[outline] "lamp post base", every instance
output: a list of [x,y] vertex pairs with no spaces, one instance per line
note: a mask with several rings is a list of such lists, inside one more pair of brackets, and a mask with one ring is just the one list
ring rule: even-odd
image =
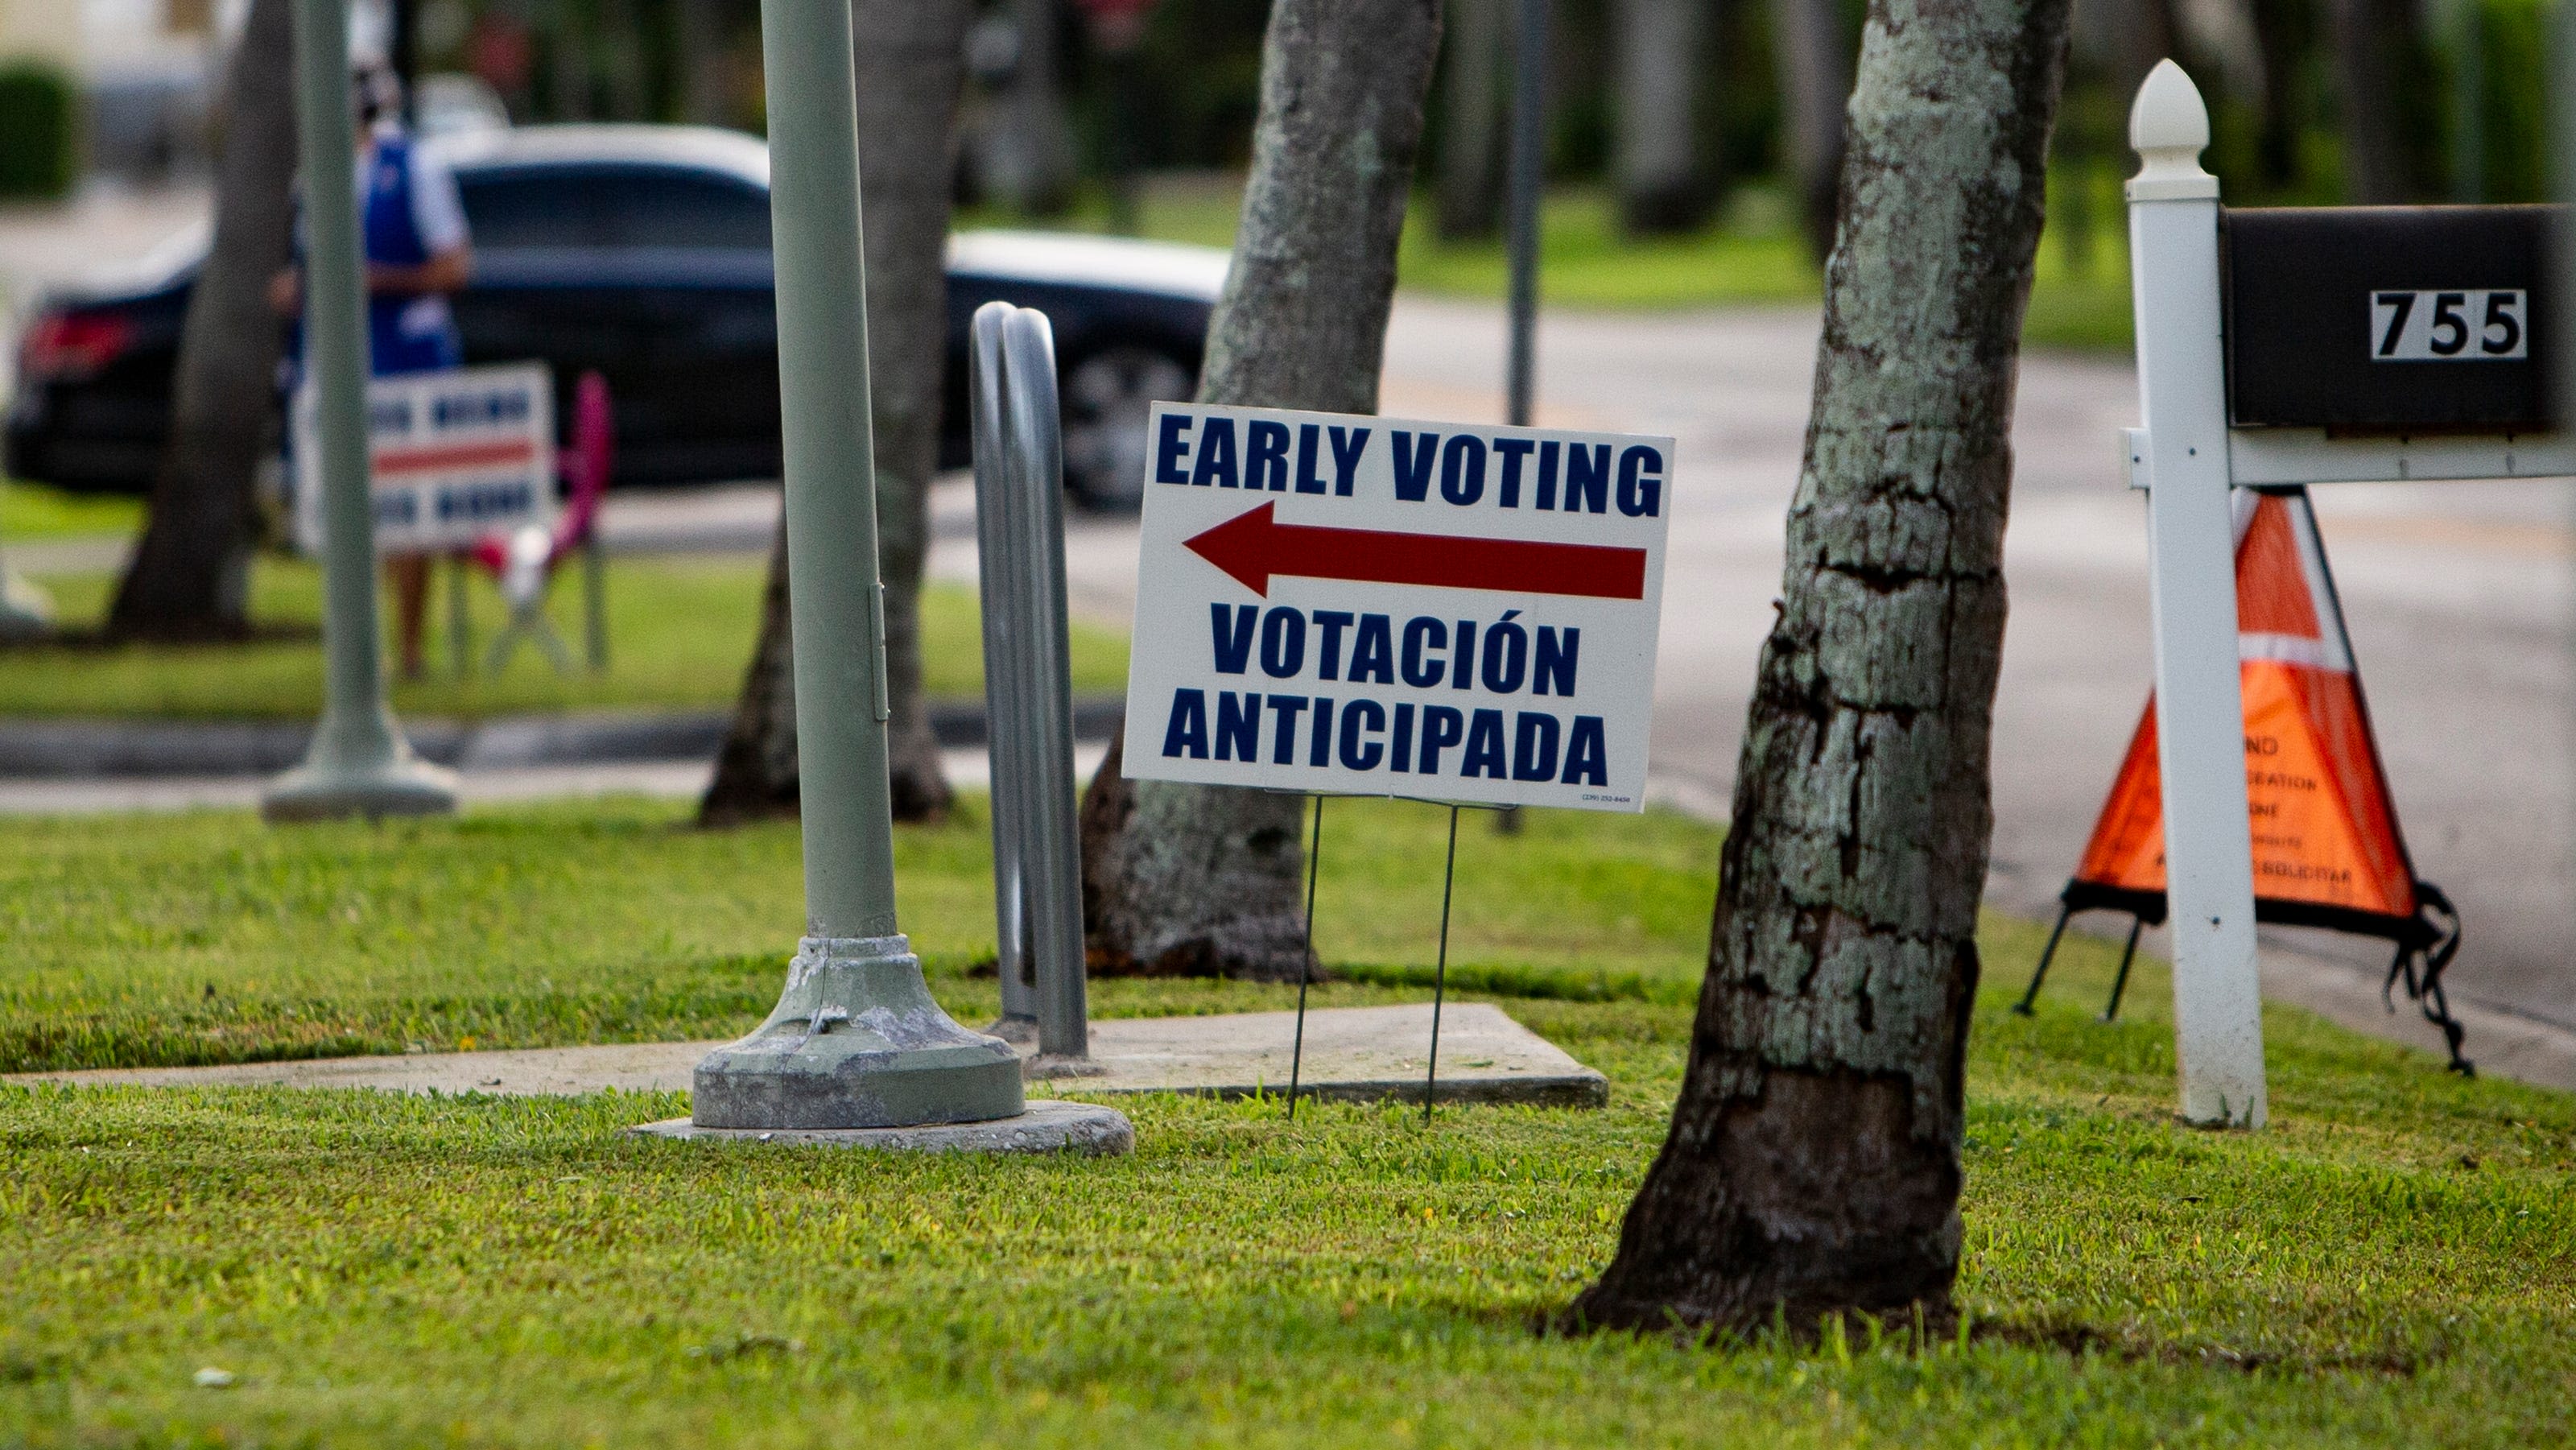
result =
[[685,1118],[645,1124],[627,1130],[629,1135],[700,1142],[868,1148],[889,1151],[1013,1154],[1064,1153],[1080,1156],[1118,1156],[1133,1153],[1134,1131],[1126,1116],[1108,1107],[1056,1101],[1029,1102],[1024,1113],[997,1121],[893,1128],[770,1130],[704,1128]]
[[452,813],[458,805],[453,771],[419,759],[399,748],[380,762],[354,766],[329,759],[311,759],[278,777],[261,796],[261,816],[272,823],[319,821],[355,817],[417,816]]
[[932,998],[906,937],[803,938],[778,1006],[753,1034],[709,1054],[693,1071],[692,1124],[701,1129],[830,1130],[982,1122],[1019,1116],[1025,1110],[1020,1061],[1007,1042],[960,1027]]

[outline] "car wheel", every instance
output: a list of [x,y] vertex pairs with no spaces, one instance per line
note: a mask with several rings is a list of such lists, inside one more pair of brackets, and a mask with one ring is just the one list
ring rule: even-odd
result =
[[1063,458],[1066,481],[1081,503],[1104,510],[1132,511],[1140,507],[1146,463],[1148,417],[1153,402],[1187,400],[1195,387],[1191,370],[1168,353],[1145,345],[1118,345],[1092,353],[1073,365],[1064,376],[1061,399]]

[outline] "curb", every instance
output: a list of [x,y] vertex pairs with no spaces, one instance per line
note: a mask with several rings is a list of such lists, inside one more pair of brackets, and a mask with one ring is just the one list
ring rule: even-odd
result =
[[[2352,1031],[2409,1046],[2429,1056],[2428,1070],[2436,1070],[2447,1054],[2441,1033],[2400,993],[2392,1013],[2381,997],[2379,975],[2266,938],[2260,942],[2263,998],[2299,1006]],[[2451,991],[2451,1009],[2466,1031],[2463,1054],[2473,1061],[2479,1074],[2562,1090],[2576,1090],[2576,1030],[2499,1005],[2472,1000],[2455,987]]]
[[[0,721],[0,779],[191,778],[268,775],[292,767],[304,757],[313,729],[311,721],[209,721],[67,718]],[[713,758],[723,739],[731,716],[721,711],[665,712],[609,712],[499,717],[478,722],[433,718],[407,720],[403,726],[415,752],[429,761],[467,771],[567,765],[692,761]],[[982,703],[952,700],[929,707],[931,729],[942,748],[982,746],[988,738]],[[1123,716],[1123,699],[1098,695],[1073,701],[1073,733],[1078,742],[1106,741]]]

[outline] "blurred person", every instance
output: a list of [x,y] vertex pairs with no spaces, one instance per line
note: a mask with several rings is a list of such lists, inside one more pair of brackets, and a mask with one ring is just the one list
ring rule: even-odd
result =
[[[462,343],[447,298],[465,286],[473,270],[470,237],[455,178],[446,164],[416,142],[404,125],[401,85],[388,69],[370,64],[353,73],[353,96],[358,126],[357,176],[367,297],[367,330],[373,377],[454,369],[462,364]],[[395,602],[400,667],[405,678],[418,679],[426,672],[423,640],[430,561],[425,553],[388,554],[384,564]],[[283,315],[300,316],[303,290],[300,271],[290,266],[271,283],[271,302]],[[301,369],[301,328],[296,339],[297,366]]]

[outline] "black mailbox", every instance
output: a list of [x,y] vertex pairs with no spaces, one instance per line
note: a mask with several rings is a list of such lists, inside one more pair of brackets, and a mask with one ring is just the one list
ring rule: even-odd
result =
[[2430,432],[2524,431],[2548,427],[2557,412],[2551,387],[2550,230],[2561,208],[2545,206],[2233,209],[2222,213],[2228,386],[2232,424]]

